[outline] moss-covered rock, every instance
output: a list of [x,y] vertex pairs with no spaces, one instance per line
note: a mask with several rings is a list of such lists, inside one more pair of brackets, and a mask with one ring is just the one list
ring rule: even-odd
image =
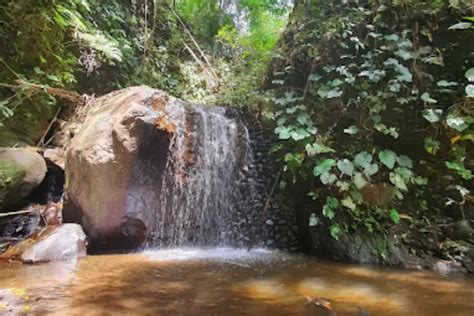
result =
[[45,161],[39,154],[31,150],[26,149],[4,148],[0,148],[0,210],[11,208],[16,206],[36,187],[43,181],[47,170]]

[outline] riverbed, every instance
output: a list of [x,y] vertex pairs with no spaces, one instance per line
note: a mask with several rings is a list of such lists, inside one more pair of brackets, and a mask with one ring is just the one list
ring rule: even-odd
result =
[[[433,271],[411,271],[325,262],[305,257],[260,249],[250,250],[225,248],[199,249],[181,249],[153,250],[131,254],[89,256],[78,261],[59,262],[36,265],[0,264],[0,286],[24,297],[24,310],[31,314],[38,315],[272,315],[347,315],[359,315],[361,308],[373,315],[470,315],[474,315],[474,277],[466,275],[441,275]],[[327,307],[317,306],[321,303]]]

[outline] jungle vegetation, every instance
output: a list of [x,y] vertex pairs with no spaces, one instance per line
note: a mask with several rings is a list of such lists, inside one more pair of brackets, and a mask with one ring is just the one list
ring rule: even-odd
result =
[[325,225],[336,240],[341,233],[362,230],[386,234],[392,226],[403,223],[412,228],[421,229],[444,223],[447,216],[457,219],[474,219],[473,201],[474,77],[474,14],[472,1],[466,0],[337,0],[298,0],[294,2],[278,0],[177,0],[173,1],[153,0],[5,0],[0,5],[0,78],[0,133],[2,145],[46,143],[42,136],[45,128],[56,114],[73,106],[47,89],[54,88],[90,95],[99,95],[128,86],[144,84],[165,90],[176,96],[199,102],[216,103],[239,108],[258,117],[269,128],[274,129],[275,143],[272,153],[281,166],[283,175],[279,190],[290,195],[297,190],[315,201],[308,208],[308,226]]

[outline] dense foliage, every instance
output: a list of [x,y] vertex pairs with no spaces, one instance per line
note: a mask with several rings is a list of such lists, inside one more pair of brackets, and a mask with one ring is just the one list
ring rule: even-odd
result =
[[[169,1],[108,1],[86,0],[48,1],[17,0],[0,3],[0,38],[3,44],[0,49],[0,74],[4,85],[0,89],[0,131],[3,145],[24,142],[31,144],[38,140],[49,121],[63,104],[52,95],[31,89],[30,83],[39,84],[42,88],[53,87],[98,95],[127,86],[144,84],[165,90],[176,96],[199,101],[208,100],[215,101],[220,91],[224,96],[219,100],[228,103],[234,101],[241,103],[240,95],[253,92],[264,65],[272,58],[271,51],[276,43],[286,17],[285,1],[216,1],[189,0]],[[244,85],[238,88],[233,77],[240,76]],[[15,83],[17,88],[10,87]]]
[[281,140],[274,150],[283,160],[287,186],[302,188],[317,202],[308,221],[311,227],[325,222],[336,240],[341,233],[360,229],[372,232],[386,232],[389,227],[405,219],[413,225],[430,226],[435,217],[447,210],[452,218],[466,218],[465,210],[472,202],[474,97],[473,85],[474,59],[474,31],[471,5],[469,1],[317,1],[301,1],[293,14],[290,25],[279,46],[283,51],[283,58],[274,61],[270,71],[271,82],[266,83],[275,93],[274,105],[267,110],[267,116],[276,126],[275,132]]

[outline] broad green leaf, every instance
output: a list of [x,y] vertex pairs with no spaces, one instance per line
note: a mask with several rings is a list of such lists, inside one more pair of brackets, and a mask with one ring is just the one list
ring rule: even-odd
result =
[[390,175],[390,182],[395,185],[395,186],[401,190],[406,191],[408,190],[407,186],[404,179],[397,173],[391,172]]
[[320,160],[314,168],[313,173],[315,177],[319,176],[326,172],[328,172],[336,165],[336,161],[333,159],[326,159],[324,160]]
[[471,27],[472,23],[468,22],[462,22],[455,24],[449,27],[448,29],[451,30],[458,30],[469,29]]
[[308,78],[309,81],[318,81],[323,78],[321,77],[323,76],[321,76],[317,74],[311,74]]
[[358,153],[354,158],[354,164],[359,167],[363,168],[367,166],[372,162],[373,158],[373,156],[367,152],[365,151]]
[[297,120],[300,124],[305,125],[312,124],[312,122],[310,116],[306,113],[302,113],[298,115]]
[[328,172],[324,172],[324,173],[320,175],[320,181],[325,185],[331,184],[335,182],[337,179],[337,177],[335,175]]
[[328,99],[340,97],[343,93],[341,90],[337,89],[333,89],[328,92],[327,97]]
[[423,111],[423,116],[427,121],[431,123],[435,123],[439,121],[443,112],[443,110],[441,109],[428,109]]
[[341,200],[341,204],[346,207],[352,210],[355,210],[357,206],[356,205],[350,196],[347,196],[347,197]]
[[333,209],[327,205],[324,205],[322,212],[323,216],[329,219],[333,219],[335,217],[335,213]]
[[34,69],[33,69],[36,74],[45,74],[45,72],[38,67],[34,67]]
[[313,156],[317,154],[319,154],[335,152],[333,149],[322,144],[316,143],[312,143],[314,144],[307,144],[305,147],[306,150],[309,156]]
[[330,89],[324,86],[322,87],[320,87],[317,92],[318,96],[319,96],[324,99],[327,98],[328,94],[330,91]]
[[355,125],[353,125],[343,130],[344,132],[344,133],[352,135],[357,134],[359,130]]
[[406,50],[401,49],[397,51],[397,55],[405,61],[409,60],[413,58],[413,56],[411,52]]
[[297,129],[290,132],[290,135],[293,140],[298,141],[306,138],[310,136],[310,135],[306,130],[302,129]]
[[449,82],[446,80],[441,80],[437,82],[437,86],[439,87],[446,88],[451,87],[455,87],[459,84],[456,82]]
[[352,162],[347,159],[343,159],[345,160],[340,160],[337,162],[337,166],[340,171],[344,174],[349,175],[347,176],[352,176],[354,172],[354,166]]
[[364,177],[362,173],[358,172],[357,172],[354,177],[354,182],[355,186],[359,189],[362,189],[367,183],[367,182]]
[[430,137],[428,137],[424,139],[424,147],[427,152],[432,155],[435,155],[440,148],[441,143],[438,141]]
[[428,179],[420,176],[414,178],[414,182],[418,185],[423,186],[428,184]]
[[433,99],[428,92],[426,92],[422,94],[420,98],[422,98],[420,99],[427,103],[431,103],[433,104],[437,103],[437,100]]
[[363,171],[365,175],[369,177],[375,174],[379,171],[379,168],[377,164],[375,163],[371,164],[370,164],[363,168]]
[[399,224],[400,220],[400,217],[398,211],[395,209],[391,209],[389,214],[391,219],[395,224]]
[[463,132],[465,130],[469,127],[464,118],[462,117],[457,117],[452,115],[448,115],[447,120],[447,125],[452,128],[459,132]]
[[330,233],[333,238],[337,240],[339,239],[339,237],[341,230],[338,224],[335,224],[331,225],[330,229]]
[[383,40],[384,39],[388,41],[397,41],[399,40],[399,36],[396,34],[390,34],[392,35],[387,35],[383,36]]
[[338,206],[339,208],[339,202],[337,198],[330,196],[329,195],[326,199],[326,204],[330,206],[331,208],[336,209]]
[[396,160],[399,165],[403,167],[410,168],[410,169],[413,168],[413,162],[409,157],[405,155],[400,155],[402,156],[397,156]]
[[390,150],[383,150],[379,152],[379,159],[387,168],[391,169],[395,166],[396,156],[395,152],[394,152]]
[[294,128],[286,127],[278,127],[275,129],[275,133],[278,134],[279,139],[284,140],[290,139],[291,138],[291,134],[290,134],[293,129]]
[[466,86],[465,91],[466,95],[469,97],[474,97],[474,84],[470,84]]
[[350,184],[348,182],[344,181],[338,181],[337,180],[336,185],[342,193],[343,192],[348,191],[350,187]]
[[474,67],[466,71],[465,76],[469,82],[474,82]]

